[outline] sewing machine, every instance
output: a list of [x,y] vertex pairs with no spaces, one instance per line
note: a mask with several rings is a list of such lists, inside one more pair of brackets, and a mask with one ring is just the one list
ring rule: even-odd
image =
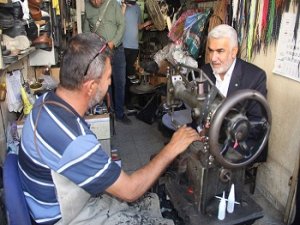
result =
[[[266,146],[271,127],[271,114],[269,106],[264,96],[254,90],[246,90],[238,91],[229,97],[225,98],[214,85],[212,81],[200,69],[188,67],[183,65],[179,65],[167,71],[167,94],[165,106],[175,130],[181,125],[173,115],[177,106],[183,103],[190,112],[191,124],[203,136],[203,140],[190,145],[188,150],[179,156],[160,179],[159,183],[164,185],[166,194],[180,217],[186,225],[211,224],[250,224],[258,218],[263,217],[263,212],[260,206],[255,202],[244,192],[245,168],[257,158]],[[225,220],[218,220],[218,207],[223,191],[226,199],[233,183],[235,187],[235,205],[233,213],[226,213]],[[261,108],[262,118],[252,120],[248,115],[248,109],[254,105]]]

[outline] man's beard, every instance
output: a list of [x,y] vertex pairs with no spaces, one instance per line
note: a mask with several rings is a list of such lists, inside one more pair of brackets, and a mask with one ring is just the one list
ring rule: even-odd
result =
[[89,108],[91,108],[98,104],[102,101],[103,97],[101,94],[101,92],[99,89],[96,94],[89,102]]
[[102,5],[103,1],[99,2],[101,3],[95,4],[92,3],[93,7],[98,8]]
[[227,62],[225,63],[227,64],[224,64],[220,67],[215,68],[211,62],[211,67],[214,73],[217,74],[225,74],[229,69],[232,63],[229,61]]

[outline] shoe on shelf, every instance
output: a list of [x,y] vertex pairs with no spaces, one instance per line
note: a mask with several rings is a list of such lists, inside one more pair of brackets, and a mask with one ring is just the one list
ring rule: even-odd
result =
[[38,6],[40,6],[43,1],[44,0],[29,0],[28,2],[31,4]]
[[132,80],[137,78],[137,76],[135,75],[130,75],[128,76],[127,76],[129,80]]
[[136,110],[138,109],[132,108],[129,109],[128,107],[126,110],[126,114],[129,116],[137,114],[138,111]]
[[132,113],[136,113],[137,111],[137,110],[134,106],[134,105],[130,103],[126,105],[126,115],[131,115]]
[[129,81],[133,84],[137,84],[141,81],[138,79],[134,79]]
[[12,13],[15,20],[22,20],[24,14],[23,11],[22,6],[20,2],[17,1],[12,3],[13,4],[13,8]]
[[32,43],[32,45],[39,49],[44,49],[42,50],[51,51],[52,49],[52,38],[47,35],[49,34],[45,33],[41,33],[41,35],[35,39]]
[[124,114],[122,118],[120,118],[116,117],[116,121],[120,122],[126,125],[129,125],[133,122],[127,117],[128,116]]
[[30,2],[28,4],[30,14],[32,18],[36,21],[40,21],[42,17],[41,8],[40,10],[39,6]]

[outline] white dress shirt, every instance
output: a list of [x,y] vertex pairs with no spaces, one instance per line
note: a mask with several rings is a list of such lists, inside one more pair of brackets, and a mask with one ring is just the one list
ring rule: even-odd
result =
[[216,78],[216,84],[215,84],[219,91],[226,97],[227,95],[228,90],[230,82],[232,75],[232,73],[236,63],[236,58],[232,64],[229,69],[224,76],[224,79],[222,80],[219,74],[214,73],[214,75]]

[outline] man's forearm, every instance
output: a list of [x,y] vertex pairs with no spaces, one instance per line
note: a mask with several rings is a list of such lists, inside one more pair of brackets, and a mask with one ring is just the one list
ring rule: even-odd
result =
[[144,193],[153,185],[156,180],[165,170],[168,165],[173,161],[176,156],[172,151],[172,146],[168,145],[167,145],[147,164],[132,174],[130,176],[133,182],[135,182],[133,186],[137,189],[133,192],[135,193],[137,198],[141,196]]
[[131,202],[136,200],[144,194],[153,184],[160,175],[166,168],[176,156],[176,153],[172,152],[172,145],[167,145],[148,163],[143,167],[133,173],[129,175],[122,171],[117,181],[106,190],[109,193],[119,198],[128,202]]
[[150,162],[140,169],[128,176],[123,170],[116,182],[106,189],[107,192],[126,201],[133,201],[137,199],[145,193],[153,184],[170,163],[174,160],[176,156],[183,152],[193,141],[199,141],[200,137],[198,133],[193,129],[184,125],[175,132],[172,137],[170,141]]

